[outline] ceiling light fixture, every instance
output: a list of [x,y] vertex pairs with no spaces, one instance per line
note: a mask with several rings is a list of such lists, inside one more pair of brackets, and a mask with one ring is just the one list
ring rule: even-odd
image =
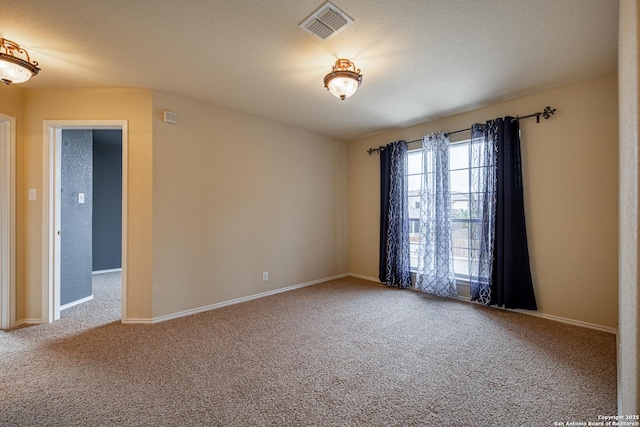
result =
[[362,74],[360,74],[360,69],[356,69],[355,64],[347,59],[338,59],[333,67],[332,71],[324,77],[324,86],[335,96],[343,100],[353,95],[356,91],[362,82]]
[[36,61],[32,61],[27,51],[14,42],[0,37],[0,80],[6,85],[14,83],[22,83],[27,81],[33,76],[37,74],[40,70]]

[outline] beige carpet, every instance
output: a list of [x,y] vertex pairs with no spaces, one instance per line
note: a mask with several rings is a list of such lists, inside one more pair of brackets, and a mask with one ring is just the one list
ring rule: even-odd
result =
[[391,289],[363,280],[346,278],[155,325],[123,325],[119,323],[119,274],[97,275],[94,301],[66,310],[60,322],[0,332],[0,425],[127,426],[173,425],[178,426],[552,426],[555,421],[596,421],[598,416],[616,414],[616,363],[614,335],[448,299],[435,299],[412,291]]

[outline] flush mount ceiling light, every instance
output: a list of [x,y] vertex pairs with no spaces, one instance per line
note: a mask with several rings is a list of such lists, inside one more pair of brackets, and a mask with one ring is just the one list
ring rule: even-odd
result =
[[22,83],[27,81],[33,76],[37,74],[40,70],[36,61],[32,61],[27,51],[14,42],[0,37],[0,81],[7,85],[14,83]]
[[347,59],[338,59],[333,67],[332,71],[324,77],[324,86],[335,96],[343,100],[353,95],[361,84],[362,80],[362,74],[360,74],[360,69],[356,69],[355,64]]

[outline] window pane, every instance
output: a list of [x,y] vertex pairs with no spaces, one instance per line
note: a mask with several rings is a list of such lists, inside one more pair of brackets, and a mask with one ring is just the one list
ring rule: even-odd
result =
[[[453,239],[468,239],[468,234],[469,224],[465,221],[461,221],[455,220],[451,222],[451,228]],[[465,245],[454,245],[457,246],[467,246]]]
[[458,257],[454,255],[454,268],[455,276],[458,277],[468,278],[469,274],[469,262],[467,257]]
[[454,257],[460,257],[467,258],[469,254],[469,250],[465,248],[455,248],[454,247],[453,252]]
[[470,217],[468,195],[458,195],[452,196],[452,200],[451,213],[452,219],[467,219]]
[[451,186],[451,193],[469,193],[469,177],[468,168],[463,170],[453,171],[450,172]]
[[418,242],[419,225],[419,219],[415,218],[416,219],[410,219],[409,222],[410,242]]
[[[481,220],[483,217],[483,210],[488,208],[488,206],[484,206],[483,203],[484,198],[477,194],[471,192],[470,196],[470,200],[469,205],[470,209],[469,211],[471,219]],[[487,203],[489,201],[484,201]]]
[[466,222],[452,221],[452,243],[454,247],[463,248],[469,248],[469,229],[468,231],[469,224]]
[[408,152],[408,174],[417,174],[422,172],[422,154],[421,150],[412,151]]
[[419,218],[420,210],[419,208],[420,198],[419,196],[409,196],[408,199],[408,208],[409,218],[412,219],[417,219]]
[[418,260],[418,256],[419,250],[418,252],[419,245],[416,243],[411,243],[410,246],[410,269],[412,270],[416,270],[417,268]]
[[468,143],[461,144],[453,144],[450,146],[449,157],[450,170],[454,170],[458,169],[469,168],[469,152]]
[[419,193],[421,183],[422,175],[412,175],[408,176],[408,188],[409,196],[415,195]]

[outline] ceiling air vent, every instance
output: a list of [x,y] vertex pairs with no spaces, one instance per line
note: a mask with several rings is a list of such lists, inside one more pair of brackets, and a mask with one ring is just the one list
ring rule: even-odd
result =
[[354,22],[350,17],[329,2],[327,2],[301,24],[300,27],[321,39],[326,40],[339,33]]

